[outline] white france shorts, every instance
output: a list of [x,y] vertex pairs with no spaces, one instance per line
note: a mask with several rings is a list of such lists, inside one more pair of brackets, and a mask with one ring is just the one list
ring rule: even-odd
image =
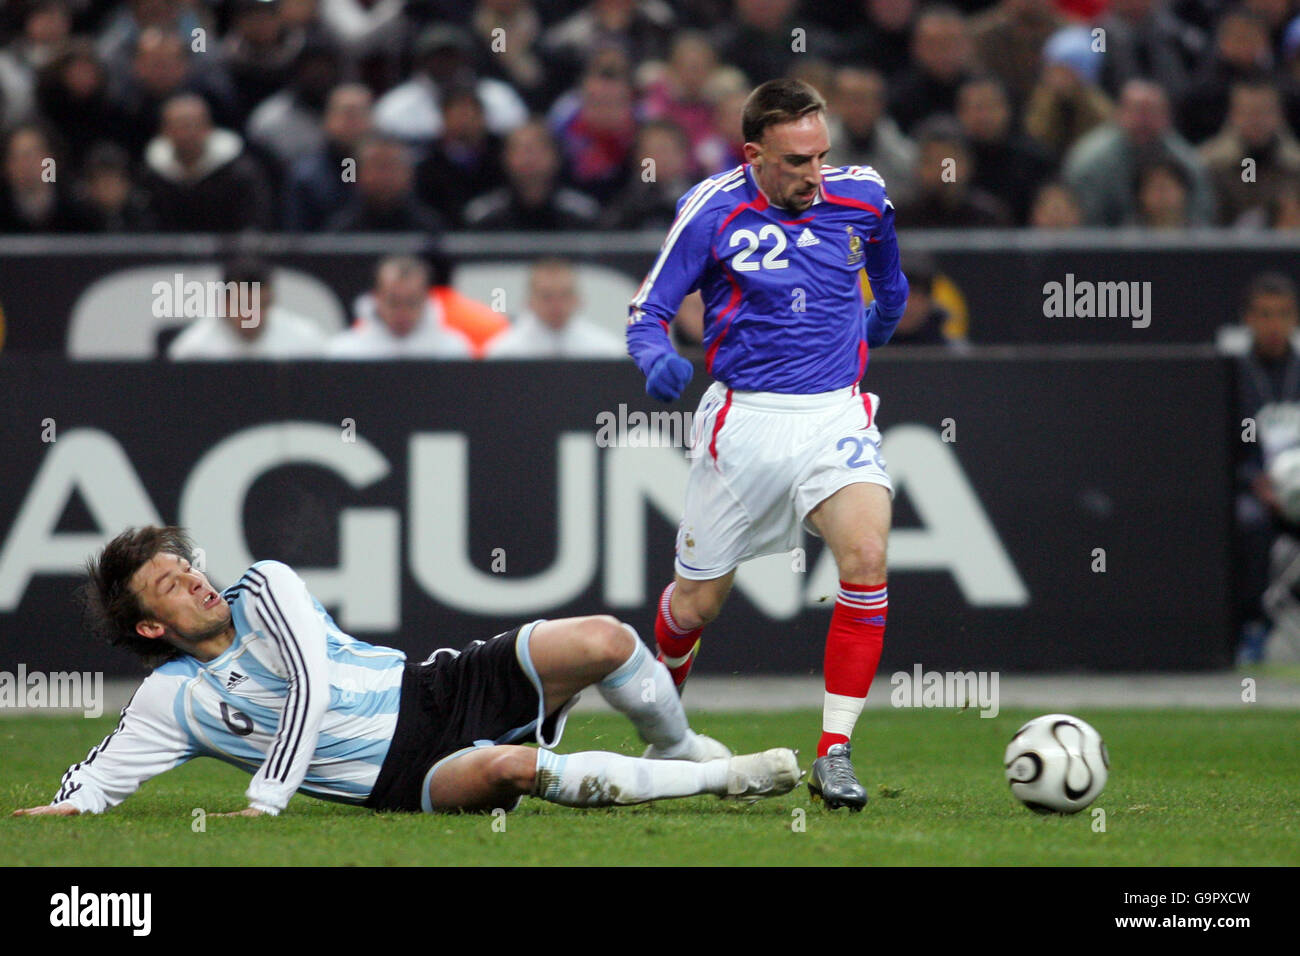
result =
[[873,483],[894,492],[880,450],[881,436],[876,425],[877,395],[861,392],[857,385],[822,394],[791,394],[734,391],[716,382],[705,392],[693,421],[690,474],[676,545],[676,570],[684,579],[707,580],[722,576],[750,558],[788,551],[798,545],[801,526],[816,535],[806,516],[840,488],[857,483]]

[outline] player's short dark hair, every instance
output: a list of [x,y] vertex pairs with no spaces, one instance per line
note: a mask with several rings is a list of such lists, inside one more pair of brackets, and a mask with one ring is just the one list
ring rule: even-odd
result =
[[800,80],[789,78],[781,78],[764,82],[752,92],[744,104],[742,120],[742,134],[746,142],[760,143],[766,129],[771,126],[794,121],[810,114],[826,111],[826,103],[822,96],[810,85]]
[[139,657],[146,666],[152,668],[178,655],[178,651],[168,643],[143,637],[136,632],[136,625],[150,613],[130,586],[134,573],[160,553],[170,553],[191,561],[194,550],[192,541],[184,529],[173,526],[146,526],[125,530],[108,543],[98,555],[87,560],[85,567],[87,578],[79,593],[85,626],[113,646],[124,648]]
[[1300,296],[1297,292],[1297,288],[1293,280],[1284,273],[1273,271],[1257,274],[1247,285],[1243,298],[1243,311],[1249,310],[1257,297],[1266,295],[1273,296],[1280,296],[1288,298],[1294,303],[1300,303]]

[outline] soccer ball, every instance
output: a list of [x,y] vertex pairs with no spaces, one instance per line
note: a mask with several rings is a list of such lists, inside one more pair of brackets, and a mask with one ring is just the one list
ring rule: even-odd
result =
[[1005,751],[1004,766],[1013,795],[1027,807],[1038,813],[1076,813],[1091,804],[1103,790],[1108,778],[1109,757],[1105,744],[1096,730],[1083,720],[1066,714],[1050,714],[1035,718],[1021,727],[1012,738]]

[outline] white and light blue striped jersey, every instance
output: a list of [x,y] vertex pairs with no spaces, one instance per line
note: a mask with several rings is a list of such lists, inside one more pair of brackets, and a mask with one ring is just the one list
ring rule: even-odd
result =
[[124,710],[117,728],[66,773],[53,803],[69,802],[84,812],[100,812],[123,801],[146,780],[198,756],[213,756],[254,774],[247,793],[251,806],[269,813],[282,811],[294,792],[360,805],[370,795],[396,728],[405,655],[401,650],[370,645],[343,633],[290,566],[274,561],[261,561],[249,568],[236,584],[225,590],[236,634],[228,650],[207,663],[186,654],[158,666],[142,683]]

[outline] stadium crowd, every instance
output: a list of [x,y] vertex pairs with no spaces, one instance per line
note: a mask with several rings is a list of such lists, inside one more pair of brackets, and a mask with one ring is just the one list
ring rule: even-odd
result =
[[924,5],[913,0],[825,3],[773,0],[10,0],[0,11],[0,127],[3,131],[0,233],[277,230],[307,232],[665,228],[690,183],[740,162],[740,106],[755,83],[784,74],[806,79],[828,98],[835,163],[870,163],[888,182],[900,230],[930,227],[1128,225],[1155,230],[1217,224],[1258,230],[1300,227],[1300,13],[1294,0],[969,0]]

